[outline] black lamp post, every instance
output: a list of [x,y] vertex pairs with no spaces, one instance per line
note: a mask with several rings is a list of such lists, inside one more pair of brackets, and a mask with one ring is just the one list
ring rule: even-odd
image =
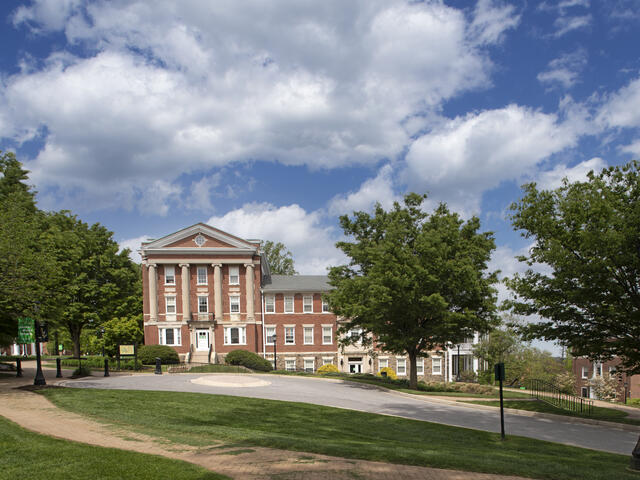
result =
[[[35,331],[35,340],[36,354],[37,368],[36,375],[34,379],[34,385],[46,385],[46,381],[42,370],[40,348],[41,335],[41,331],[40,322],[36,318],[34,323]],[[37,317],[39,314],[39,306],[36,304],[34,308]]]

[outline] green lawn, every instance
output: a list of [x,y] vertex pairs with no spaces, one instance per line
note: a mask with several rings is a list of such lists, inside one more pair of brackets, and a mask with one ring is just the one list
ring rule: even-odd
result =
[[109,448],[104,448],[51,438],[28,431],[0,416],[0,477],[8,479],[51,480],[75,480],[98,479],[105,480],[138,479],[171,480],[175,479],[188,480],[221,480],[229,477],[213,473],[199,466],[184,462],[155,456]]
[[[585,418],[636,425],[640,425],[640,420],[627,418],[629,413],[620,410],[601,407],[593,407],[591,415],[577,413],[554,407],[542,401],[514,401],[505,402],[504,407],[509,408],[531,411],[560,415]],[[471,401],[463,403],[471,403],[499,407],[499,401]]]
[[640,476],[627,470],[629,457],[513,436],[502,442],[498,434],[405,419],[307,404],[205,394],[84,389],[48,389],[40,391],[60,407],[139,432],[180,443],[203,446],[222,441],[239,447],[260,446],[387,462],[512,475],[543,479],[572,480],[577,478],[587,480],[639,480]]

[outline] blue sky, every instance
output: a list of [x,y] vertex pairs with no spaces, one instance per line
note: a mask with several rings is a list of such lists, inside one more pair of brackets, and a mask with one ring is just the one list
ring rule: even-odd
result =
[[640,0],[514,2],[483,0],[477,2],[327,1],[67,1],[0,2],[0,150],[14,150],[30,171],[41,209],[70,209],[86,221],[106,224],[121,244],[136,249],[143,238],[156,238],[202,220],[242,237],[281,240],[292,250],[300,273],[325,273],[326,267],[345,261],[333,244],[341,237],[337,216],[356,210],[369,210],[377,200],[387,207],[409,190],[429,193],[429,208],[442,200],[466,218],[478,214],[484,229],[495,231],[498,247],[491,266],[509,274],[522,270],[513,257],[529,245],[512,230],[506,217],[508,205],[519,197],[521,184],[532,180],[552,189],[565,176],[574,181],[585,177],[586,172],[640,157],[640,61],[637,32],[640,25]]

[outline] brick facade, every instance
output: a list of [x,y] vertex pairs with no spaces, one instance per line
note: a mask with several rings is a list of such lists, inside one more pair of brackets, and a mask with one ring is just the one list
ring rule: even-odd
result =
[[627,384],[627,398],[640,398],[640,375],[631,376],[616,373],[620,362],[619,359],[614,359],[603,362],[593,362],[584,357],[574,357],[572,369],[576,380],[576,395],[592,398],[596,397],[590,386],[590,382],[593,378],[605,374],[615,375],[618,380],[618,395],[616,400],[619,402],[624,402],[625,384]]

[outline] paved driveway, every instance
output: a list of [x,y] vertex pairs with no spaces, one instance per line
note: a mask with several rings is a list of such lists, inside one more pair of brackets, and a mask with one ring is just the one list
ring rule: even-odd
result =
[[[108,377],[94,377],[87,379],[63,381],[68,387],[171,391],[205,393],[310,403],[402,417],[494,432],[500,432],[499,410],[491,411],[434,401],[426,397],[414,398],[392,392],[385,391],[363,384],[310,378],[264,375],[180,374],[165,375],[143,375]],[[510,414],[505,410],[505,423],[506,433],[605,451],[630,455],[638,439],[638,433],[613,427],[564,422],[555,420]]]

